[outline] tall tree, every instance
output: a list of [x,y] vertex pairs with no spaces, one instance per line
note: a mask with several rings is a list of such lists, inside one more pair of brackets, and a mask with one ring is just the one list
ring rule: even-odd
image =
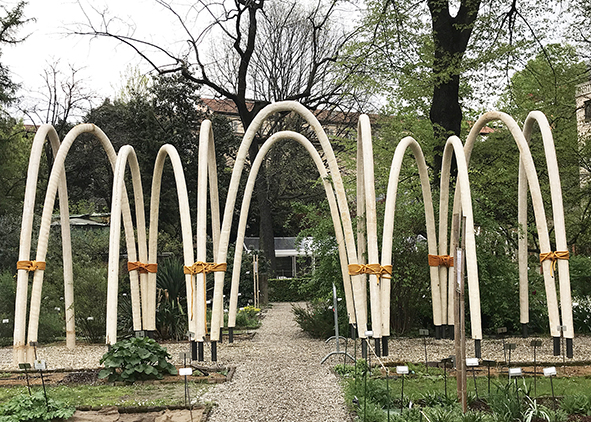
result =
[[[177,46],[171,47],[126,35],[110,27],[110,20],[103,14],[97,19],[89,18],[87,24],[75,32],[79,34],[109,37],[129,46],[147,62],[159,74],[177,73],[189,81],[199,84],[234,103],[244,128],[248,127],[258,112],[271,101],[296,100],[310,108],[327,107],[346,107],[342,99],[346,93],[356,91],[347,89],[348,76],[353,74],[353,69],[346,75],[336,75],[335,68],[350,34],[339,29],[334,20],[339,1],[333,0],[325,4],[320,0],[310,9],[303,8],[297,1],[234,0],[222,1],[201,0],[190,5],[185,11],[175,7],[169,1],[155,0],[177,20],[179,33],[185,38],[184,48],[179,51]],[[274,239],[269,190],[264,169],[259,174],[256,184],[256,195],[259,212],[259,232],[264,250],[271,263],[271,269],[275,269]],[[266,134],[261,134],[253,143],[248,157],[253,161]],[[158,55],[166,59],[158,63]]]
[[[367,63],[378,71],[372,76],[380,86],[390,87],[395,109],[414,108],[414,113],[430,119],[433,132],[433,143],[426,148],[430,153],[436,183],[439,181],[444,143],[450,135],[460,135],[464,103],[471,101],[482,105],[488,102],[479,96],[493,96],[500,80],[522,63],[520,57],[525,51],[539,47],[543,26],[533,25],[533,21],[544,15],[550,5],[519,3],[515,0],[464,0],[453,2],[449,0],[425,0],[417,2],[402,0],[370,0],[368,4],[368,12],[363,23],[365,37],[364,42],[357,45],[360,56],[367,59]],[[531,12],[535,6],[537,14]],[[467,82],[472,82],[471,88]]]

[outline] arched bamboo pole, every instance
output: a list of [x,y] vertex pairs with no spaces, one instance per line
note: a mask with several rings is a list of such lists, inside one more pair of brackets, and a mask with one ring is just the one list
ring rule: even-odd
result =
[[[113,167],[116,160],[116,154],[108,138],[98,127],[90,124],[77,125],[70,131],[63,141],[56,155],[49,179],[44,203],[36,255],[36,261],[45,261],[52,213],[61,173],[63,173],[65,159],[72,144],[81,133],[93,133],[101,143]],[[29,316],[28,343],[37,341],[39,315],[44,271],[38,269],[34,274]],[[124,220],[128,249],[132,258],[135,254],[135,243],[133,239],[133,230],[129,205],[125,196],[123,206]],[[16,306],[27,308],[26,298],[18,300]],[[137,286],[137,275],[130,274],[130,281]],[[141,320],[134,314],[134,325],[141,325]],[[27,360],[31,361],[34,357],[32,349],[27,355]],[[139,309],[139,293],[135,304]]]
[[[126,145],[121,148],[117,156],[113,181],[113,197],[111,209],[110,237],[107,292],[106,339],[106,344],[114,344],[117,340],[117,316],[118,294],[119,260],[119,249],[121,229],[122,205],[127,196],[124,189],[125,171],[128,163],[131,171],[134,195],[138,238],[139,260],[143,263],[147,262],[146,231],[143,194],[140,171],[136,155],[133,147]],[[141,286],[142,312],[144,327],[149,321],[147,315],[150,311],[147,277],[147,273],[140,273]],[[130,262],[134,260],[130,255]]]
[[[359,224],[367,233],[367,243],[362,242],[363,236],[358,238],[358,248],[362,245],[367,245],[367,257],[369,265],[379,263],[379,257],[377,233],[377,224],[373,153],[370,121],[368,115],[361,115],[357,127],[357,145],[358,149],[357,156],[358,206],[358,213],[364,212],[360,216],[361,221],[365,217],[365,225]],[[381,339],[385,329],[389,336],[389,297],[390,277],[379,277],[375,274],[369,274],[369,280],[371,311],[371,326],[374,339]],[[359,257],[363,256],[363,250],[358,249]]]
[[[217,261],[219,254],[218,250],[220,225],[219,220],[219,197],[217,183],[217,170],[215,156],[215,150],[212,126],[210,121],[206,120],[201,123],[199,143],[198,162],[197,230],[197,262],[207,262],[207,234],[206,230],[207,222],[207,198],[208,184],[210,193],[212,228],[212,236],[214,245],[214,261],[218,264],[222,261]],[[196,341],[203,342],[206,334],[206,273],[202,272],[196,275],[197,283],[196,294],[192,296],[194,309],[196,309],[195,324]],[[218,315],[212,315],[211,324],[212,333],[223,326],[223,312]],[[219,299],[218,306],[223,307],[223,292],[218,298],[214,295],[213,303]],[[220,272],[221,276],[224,277],[224,272]],[[222,259],[225,263],[225,255]]]
[[[437,242],[433,204],[427,165],[420,145],[411,137],[404,137],[397,146],[392,161],[386,197],[386,205],[384,219],[382,253],[382,266],[392,265],[392,248],[396,200],[399,178],[405,153],[409,147],[412,151],[417,164],[420,178],[425,209],[428,249],[429,254],[437,256]],[[442,303],[439,279],[439,267],[431,266],[430,271],[432,303],[434,325],[437,327],[442,325]],[[388,316],[389,312],[389,293],[388,295]],[[388,328],[388,333],[383,335],[389,335],[389,323]]]
[[[162,174],[166,157],[169,157],[172,165],[175,178],[179,207],[183,248],[184,265],[189,267],[194,263],[193,242],[189,202],[185,177],[181,161],[178,153],[175,147],[167,143],[161,147],[156,158],[152,180],[150,214],[148,257],[148,262],[153,264],[157,263],[158,222]],[[189,319],[188,327],[193,333],[194,327],[191,328],[190,311],[192,304],[190,301],[191,297],[193,278],[191,274],[185,274],[187,305],[187,316]],[[154,299],[149,302],[155,306],[156,278],[156,273],[149,273],[149,292],[154,294]],[[151,317],[155,318],[155,309],[149,313]]]
[[[468,282],[472,339],[482,340],[482,332],[480,308],[480,301],[477,262],[472,204],[466,157],[461,140],[455,136],[451,136],[448,140],[444,149],[440,190],[441,195],[440,204],[440,255],[447,255],[447,247],[442,251],[441,244],[441,236],[447,237],[447,223],[448,209],[447,205],[449,189],[452,155],[455,155],[458,173],[458,184],[459,194],[455,196],[461,201],[461,210],[466,218],[466,251],[465,251]],[[449,267],[452,272],[457,267]],[[454,280],[453,275],[449,280]],[[450,243],[453,244],[453,236]],[[456,213],[454,205],[454,214]]]
[[[344,233],[349,264],[358,264],[350,215],[345,192],[335,155],[326,135],[316,117],[301,104],[291,101],[270,104],[259,112],[247,130],[240,147],[237,155],[231,180],[223,218],[220,238],[218,259],[221,263],[226,260],[230,231],[239,182],[249,147],[256,133],[268,116],[274,113],[294,111],[304,118],[317,135],[327,161],[335,190]],[[347,306],[350,313],[355,309],[357,326],[360,337],[364,338],[367,327],[367,307],[363,299],[363,288],[358,276],[352,276],[355,304],[353,308],[353,298],[347,298]],[[215,273],[213,320],[218,321],[223,310],[219,304],[220,298],[223,293],[224,273]],[[219,341],[219,330],[212,330],[211,341]]]
[[[520,153],[520,174],[525,174],[529,187],[540,244],[540,253],[547,253],[551,251],[547,222],[540,187],[536,170],[526,137],[513,118],[505,113],[494,111],[483,114],[473,126],[466,141],[465,150],[466,158],[468,164],[473,146],[483,126],[491,121],[500,120],[505,124],[515,141]],[[542,263],[546,295],[547,299],[550,330],[551,335],[555,338],[561,336],[557,329],[560,323],[555,283],[552,274],[552,263],[548,260]],[[519,255],[520,263],[520,302],[528,296],[523,291],[527,292],[527,288],[522,287],[527,285],[527,253],[523,251],[527,246],[526,242]],[[522,177],[519,187],[519,213],[518,220],[521,227],[526,227],[527,223],[526,219],[527,215],[525,208],[527,203],[525,184]],[[461,206],[457,199],[454,199],[454,213],[459,212]],[[526,308],[526,303],[521,303],[520,309]],[[522,318],[525,312],[521,312]]]
[[[333,188],[330,182],[328,173],[324,164],[318,152],[309,140],[299,133],[288,131],[283,131],[274,134],[264,143],[260,149],[254,162],[251,166],[241,206],[233,268],[231,290],[229,316],[228,327],[235,327],[237,302],[238,296],[241,263],[242,259],[242,249],[240,246],[244,241],[248,213],[257,175],[261,165],[271,147],[277,142],[290,139],[296,141],[305,148],[314,162],[317,168],[325,190],[335,230],[335,235],[339,249],[344,247],[344,238],[340,222],[340,218]],[[341,261],[341,268],[344,281],[350,281],[347,269],[347,263]]]
[[[559,170],[551,128],[545,115],[539,111],[533,111],[528,114],[523,129],[524,136],[529,143],[533,127],[535,123],[539,126],[542,136],[547,165],[548,175],[550,183],[550,190],[552,206],[554,227],[556,246],[558,251],[568,251],[565,225],[563,201]],[[562,320],[562,325],[567,326],[563,336],[568,339],[574,339],[574,332],[569,267],[568,260],[562,259],[558,259],[557,264],[559,279],[560,305]]]
[[[52,125],[41,125],[37,131],[32,144],[28,168],[24,199],[18,261],[29,261],[30,255],[34,210],[40,161],[45,141],[48,138],[55,157],[60,147],[59,137]],[[60,218],[62,237],[63,265],[64,277],[64,305],[66,321],[66,344],[68,348],[75,348],[75,326],[73,302],[73,274],[71,244],[68,204],[67,186],[65,174],[63,170],[59,176],[58,192],[59,190]],[[15,365],[27,361],[27,356],[25,356],[26,318],[29,272],[20,268],[17,272],[17,283],[15,305],[13,361]]]

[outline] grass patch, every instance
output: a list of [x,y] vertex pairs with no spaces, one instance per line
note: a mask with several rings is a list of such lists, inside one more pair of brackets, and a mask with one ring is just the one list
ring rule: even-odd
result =
[[[166,384],[143,384],[119,386],[107,385],[75,385],[47,387],[47,396],[61,401],[69,405],[78,406],[128,406],[132,407],[145,406],[184,405],[184,383],[168,383]],[[28,394],[27,386],[22,387],[8,387],[0,389],[0,403],[7,402],[13,397],[23,393]],[[192,398],[201,396],[209,385],[201,383],[189,382],[190,394]],[[39,387],[34,386],[32,392],[43,390]]]

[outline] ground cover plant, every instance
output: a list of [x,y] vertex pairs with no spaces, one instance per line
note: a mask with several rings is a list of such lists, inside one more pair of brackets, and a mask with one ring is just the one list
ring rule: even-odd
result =
[[109,381],[122,381],[132,383],[137,380],[161,379],[164,374],[177,374],[177,369],[166,360],[171,358],[167,351],[154,340],[146,337],[141,337],[123,340],[114,344],[108,352],[101,358],[100,363],[106,367],[99,372],[99,378],[108,378]]
[[552,379],[556,401],[553,397],[550,380],[541,376],[537,377],[535,384],[533,377],[518,378],[508,381],[506,374],[491,377],[489,393],[487,376],[476,376],[476,385],[469,373],[467,385],[469,411],[464,415],[456,398],[456,379],[448,374],[445,380],[443,369],[429,367],[427,372],[422,364],[409,364],[410,374],[405,377],[404,390],[402,395],[402,377],[395,375],[395,368],[390,368],[390,378],[386,380],[384,368],[368,368],[367,363],[360,358],[356,365],[337,365],[334,371],[342,377],[346,402],[357,415],[359,421],[369,422],[394,421],[466,422],[470,421],[495,422],[515,422],[585,420],[580,418],[591,416],[591,379],[586,376],[560,377]]

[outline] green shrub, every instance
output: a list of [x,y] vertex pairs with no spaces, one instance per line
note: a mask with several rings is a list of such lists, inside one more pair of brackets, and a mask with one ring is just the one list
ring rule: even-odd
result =
[[[315,338],[327,338],[333,336],[335,331],[333,310],[330,307],[332,300],[325,300],[318,299],[306,304],[305,308],[298,305],[291,305],[295,316],[295,320],[304,331]],[[348,324],[346,311],[344,301],[340,301],[338,306],[339,318],[339,329],[341,334],[346,336],[348,332]]]
[[166,360],[171,357],[165,348],[161,347],[155,340],[145,337],[142,338],[134,338],[118,342],[101,358],[100,363],[104,364],[105,368],[99,372],[99,378],[108,378],[109,381],[123,381],[132,383],[137,380],[160,379],[166,374],[177,374],[176,368]]
[[262,310],[253,306],[247,306],[238,310],[236,317],[236,326],[242,328],[258,328],[260,325],[259,313]]
[[46,403],[43,392],[39,391],[31,395],[25,394],[21,394],[12,398],[9,402],[0,407],[0,422],[41,421],[49,421],[57,419],[65,419],[69,418],[74,414],[75,410],[74,406],[69,406],[62,402],[49,398]]
[[294,278],[290,279],[268,279],[269,295],[269,302],[297,302],[304,301],[309,295],[301,290],[300,286],[307,282],[308,279]]
[[581,334],[586,333],[586,334],[591,333],[591,296],[583,296],[581,297],[573,297],[572,301],[573,321],[575,333],[576,332]]
[[588,397],[582,394],[575,394],[573,395],[568,395],[563,398],[560,404],[560,408],[568,414],[574,414],[587,415],[591,409]]

